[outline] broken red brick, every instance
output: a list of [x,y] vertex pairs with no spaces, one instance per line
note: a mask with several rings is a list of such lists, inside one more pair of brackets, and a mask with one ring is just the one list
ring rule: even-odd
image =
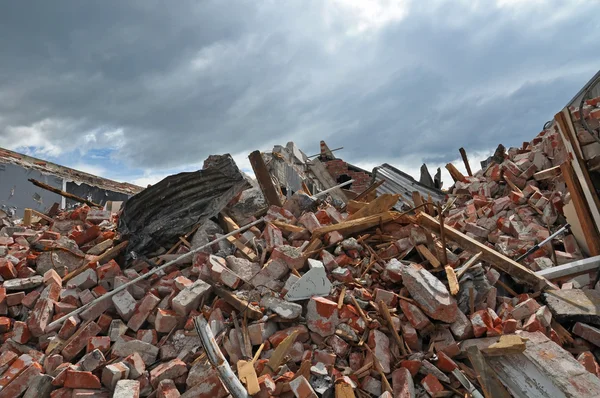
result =
[[438,378],[431,374],[429,374],[421,380],[421,384],[430,396],[434,397],[438,394],[445,390],[443,386],[438,379]]
[[311,297],[307,306],[307,314],[306,312],[307,325],[310,330],[319,334],[325,337],[334,334],[336,326],[339,324],[339,318],[337,306],[337,303],[322,297]]
[[64,383],[64,387],[71,388],[96,389],[101,388],[101,383],[97,376],[93,375],[92,372],[85,371],[81,371],[67,370],[66,374],[66,378]]

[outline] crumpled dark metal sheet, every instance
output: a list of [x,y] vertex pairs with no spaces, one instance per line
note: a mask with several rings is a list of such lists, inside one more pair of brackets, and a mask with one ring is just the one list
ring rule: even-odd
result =
[[119,221],[118,231],[125,237],[129,237],[128,257],[132,251],[141,254],[149,254],[163,247],[170,246],[194,227],[217,215],[234,198],[242,191],[250,186],[230,155],[213,155],[206,160],[203,169],[195,172],[185,172],[170,176],[142,191],[125,202]]

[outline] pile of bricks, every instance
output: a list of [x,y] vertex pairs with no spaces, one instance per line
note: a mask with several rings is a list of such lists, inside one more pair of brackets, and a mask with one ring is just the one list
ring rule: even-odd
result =
[[[578,357],[570,367],[594,377],[589,391],[600,391],[600,369],[592,353],[600,343],[600,330],[585,323],[558,323],[552,307],[542,302],[540,292],[523,285],[516,292],[500,284],[501,273],[488,262],[477,261],[477,253],[462,249],[456,242],[446,241],[423,223],[423,214],[411,215],[390,211],[399,197],[388,194],[347,205],[345,212],[299,191],[281,207],[271,205],[256,225],[202,249],[204,244],[239,228],[227,209],[192,235],[186,237],[164,256],[128,260],[116,229],[117,215],[83,206],[34,223],[31,227],[9,226],[0,230],[0,341],[0,397],[72,398],[79,397],[184,397],[223,398],[229,395],[222,380],[222,368],[211,365],[193,323],[197,316],[207,320],[217,345],[250,394],[257,397],[366,397],[466,396],[468,389],[455,375],[458,371],[477,389],[489,392],[490,386],[465,345],[483,344],[486,337],[515,336],[481,348],[485,353],[526,350],[526,339],[564,347]],[[562,157],[560,142],[552,131],[546,131],[520,149],[510,149],[505,159],[472,177],[459,177],[451,196],[458,198],[449,206],[445,223],[507,256],[515,256],[548,235],[547,225],[559,223],[564,190],[559,179],[535,179],[536,174],[554,166]],[[556,251],[560,263],[582,255],[564,238],[564,252]],[[535,253],[528,260],[531,268],[551,266],[549,253]],[[158,263],[192,252],[188,259],[165,264],[166,268],[154,273]],[[435,209],[425,208],[434,217]]]
[[[510,148],[501,162],[494,162],[485,170],[478,171],[474,176],[465,176],[459,173],[455,174],[456,181],[450,195],[456,197],[455,206],[449,210],[445,223],[511,258],[517,257],[545,239],[554,231],[566,223],[563,210],[567,191],[564,180],[561,175],[560,166],[567,158],[565,148],[559,134],[553,125],[541,132],[533,141],[524,143],[521,148]],[[527,257],[524,261],[532,270],[537,271],[557,265],[561,265],[582,258],[582,253],[573,235],[568,234],[562,238],[556,239],[559,243],[554,251],[551,245],[545,245]]]

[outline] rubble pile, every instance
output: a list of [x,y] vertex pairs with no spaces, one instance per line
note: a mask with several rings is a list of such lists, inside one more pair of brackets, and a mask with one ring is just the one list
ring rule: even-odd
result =
[[[517,257],[549,237],[550,233],[566,223],[562,208],[565,203],[567,190],[563,179],[560,174],[560,165],[568,158],[559,134],[552,125],[537,136],[533,141],[526,143],[520,148],[511,148],[502,156],[487,167],[471,176],[465,176],[455,171],[453,177],[457,179],[450,196],[456,196],[455,207],[449,210],[445,223],[463,232],[471,238],[486,244],[503,254],[511,258]],[[569,234],[557,242],[555,251],[550,245],[544,246],[525,258],[525,263],[535,271],[570,262],[582,258],[582,253],[573,235]]]
[[[495,157],[487,168],[472,177],[453,174],[457,181],[446,204],[427,204],[403,213],[393,210],[399,199],[399,194],[364,194],[342,205],[301,189],[281,195],[282,206],[266,204],[258,189],[250,187],[228,157],[211,157],[199,176],[183,175],[149,188],[126,202],[121,213],[84,206],[52,216],[42,215],[20,226],[4,221],[0,234],[0,329],[0,397],[205,397],[329,397],[554,396],[597,397],[600,393],[600,368],[596,360],[600,339],[600,291],[577,288],[571,280],[557,285],[532,271],[555,266],[548,248],[540,248],[521,265],[511,259],[548,237],[552,227],[562,222],[563,182],[549,171],[565,157],[556,134],[548,129],[531,142]],[[583,256],[568,234],[553,243],[558,265]],[[170,207],[179,221],[175,235],[168,222]],[[225,161],[231,169],[218,174]]]

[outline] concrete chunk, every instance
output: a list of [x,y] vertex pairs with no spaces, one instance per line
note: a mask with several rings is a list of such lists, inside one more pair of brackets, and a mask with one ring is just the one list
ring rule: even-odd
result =
[[265,296],[261,299],[260,304],[261,306],[266,308],[278,315],[283,319],[288,320],[292,320],[296,319],[301,316],[302,310],[302,306],[298,304],[293,303],[286,301],[274,296]]
[[412,297],[426,314],[435,319],[448,323],[452,323],[456,321],[458,309],[457,303],[440,280],[423,268],[418,269],[414,266],[407,266],[402,268],[402,277],[404,285],[409,291]]
[[301,278],[294,283],[285,296],[286,300],[293,301],[304,300],[314,296],[326,296],[330,294],[331,288],[332,285],[327,276],[325,268],[322,262],[314,259],[308,259],[310,270],[305,273]]

